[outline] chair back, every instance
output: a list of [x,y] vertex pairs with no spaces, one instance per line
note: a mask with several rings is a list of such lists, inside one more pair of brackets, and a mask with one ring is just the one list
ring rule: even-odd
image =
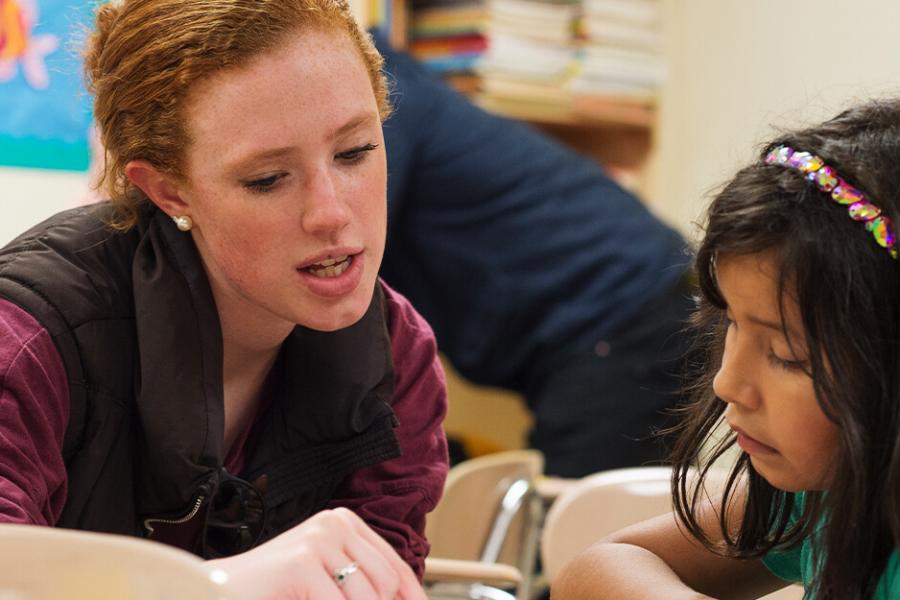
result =
[[[551,585],[563,566],[598,540],[626,526],[672,511],[670,480],[673,472],[670,467],[638,467],[606,471],[590,475],[570,485],[559,496],[546,515],[541,540],[541,557],[546,579]],[[792,585],[768,595],[760,600],[800,600],[803,596],[803,587]],[[705,489],[714,494],[716,489],[721,489],[727,478],[724,471],[710,470],[705,481]]]
[[123,536],[37,526],[2,524],[0,532],[0,598],[20,600],[46,600],[64,598],[71,600],[111,600],[115,599],[150,600],[161,598],[189,598],[203,600],[229,600],[233,598],[226,589],[224,573],[211,568],[201,559],[184,551],[155,542]]
[[[479,565],[503,565],[515,567],[517,571],[516,598],[530,598],[532,580],[536,563],[541,511],[534,484],[543,471],[544,457],[538,450],[513,450],[475,457],[453,467],[448,474],[443,497],[426,521],[426,534],[431,544],[431,558],[470,561],[472,567]],[[479,578],[473,575],[470,585],[464,593],[467,598],[512,597],[503,591],[477,585]],[[432,578],[426,567],[426,581]],[[437,585],[441,590],[447,586]],[[436,593],[439,589],[429,588]]]
[[546,516],[541,541],[541,555],[544,572],[549,582],[553,581],[563,565],[601,538],[630,524],[671,511],[670,481],[672,472],[670,467],[639,467],[606,471],[590,475],[574,483],[560,495],[550,508]]
[[[442,499],[426,521],[426,535],[431,545],[431,555],[436,557],[469,560],[482,560],[486,549],[495,554],[494,561],[518,566],[518,549],[514,541],[521,538],[526,519],[525,510],[511,511],[517,513],[511,518],[503,540],[494,539],[487,549],[490,534],[499,520],[503,521],[510,513],[501,511],[501,504],[505,496],[508,502],[516,500],[519,492],[525,492],[543,470],[543,456],[537,450],[513,450],[471,458],[453,467],[448,474]],[[526,501],[523,495],[519,500]]]

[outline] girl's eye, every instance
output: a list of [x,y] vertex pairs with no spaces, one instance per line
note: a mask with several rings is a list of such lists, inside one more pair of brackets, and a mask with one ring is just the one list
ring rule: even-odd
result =
[[366,154],[378,148],[378,144],[369,143],[362,146],[358,147],[336,154],[336,158],[344,162],[351,163],[358,162],[364,158]]
[[770,350],[768,355],[769,361],[772,365],[788,371],[797,371],[808,372],[808,367],[806,361],[800,360],[791,360],[780,358],[771,350]]
[[253,192],[260,193],[266,193],[276,188],[278,183],[285,175],[284,173],[278,173],[261,178],[248,181],[243,183],[243,186]]

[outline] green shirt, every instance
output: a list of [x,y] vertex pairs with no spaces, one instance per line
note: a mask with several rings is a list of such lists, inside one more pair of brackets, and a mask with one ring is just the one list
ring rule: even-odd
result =
[[[767,568],[775,575],[788,581],[802,583],[808,594],[803,597],[807,600],[814,600],[809,592],[815,577],[812,562],[812,542],[808,537],[799,546],[787,551],[771,551],[762,559]],[[871,600],[900,600],[900,558],[896,549],[890,557],[873,596]],[[801,492],[796,495],[796,499],[789,523],[789,527],[797,521],[802,513],[805,495]]]

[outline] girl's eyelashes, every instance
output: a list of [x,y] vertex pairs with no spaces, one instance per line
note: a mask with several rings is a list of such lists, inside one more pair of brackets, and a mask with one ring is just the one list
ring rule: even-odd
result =
[[351,163],[359,162],[364,158],[366,154],[378,148],[378,144],[370,143],[342,152],[335,154],[336,158],[344,162]]
[[804,360],[791,360],[782,358],[778,356],[770,349],[768,355],[769,362],[774,366],[781,368],[788,371],[800,371],[806,373],[808,372],[808,363]]
[[243,187],[255,193],[266,193],[276,188],[281,179],[285,177],[287,173],[277,173],[271,175],[243,182]]
[[[779,357],[770,347],[767,354],[767,360],[771,365],[787,371],[796,372],[810,373],[808,361],[800,359],[787,359]],[[722,314],[726,326],[728,330],[737,329],[737,324],[727,312]]]

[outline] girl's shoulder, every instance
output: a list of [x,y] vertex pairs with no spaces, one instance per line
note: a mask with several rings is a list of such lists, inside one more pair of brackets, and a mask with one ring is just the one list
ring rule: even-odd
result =
[[891,600],[900,598],[900,554],[898,554],[898,549],[895,548],[889,559],[874,596],[874,600]]
[[[801,582],[805,584],[811,578],[807,571],[805,559],[810,555],[810,547],[809,540],[805,540],[799,545],[785,549],[777,549],[769,551],[762,559],[763,564],[774,574],[780,578],[794,583]],[[794,504],[789,518],[788,529],[792,528],[801,517],[805,501],[805,495],[802,491],[794,495]]]
[[[811,539],[805,539],[802,543],[792,548],[775,550],[771,551],[762,559],[767,568],[775,575],[785,580],[793,582],[801,582],[808,590],[815,578],[813,571],[813,551]],[[900,598],[900,553],[895,549],[888,561],[875,592],[872,600],[894,600]],[[795,501],[789,521],[788,528],[792,527],[799,519],[803,511],[805,500],[805,495],[802,491],[794,495]]]

